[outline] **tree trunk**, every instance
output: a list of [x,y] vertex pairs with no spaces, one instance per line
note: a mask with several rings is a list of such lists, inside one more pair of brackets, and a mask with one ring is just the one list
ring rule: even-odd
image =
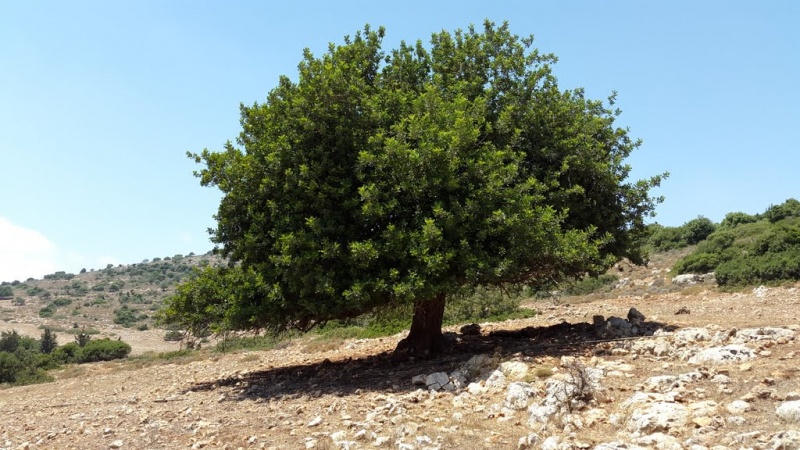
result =
[[414,313],[409,335],[399,343],[394,352],[395,359],[406,359],[410,357],[424,358],[441,353],[446,349],[446,343],[442,333],[442,324],[446,298],[445,294],[439,294],[431,299],[419,300],[414,303]]

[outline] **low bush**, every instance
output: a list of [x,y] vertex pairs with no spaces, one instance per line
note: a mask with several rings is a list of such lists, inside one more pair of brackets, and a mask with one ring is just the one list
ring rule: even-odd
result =
[[180,331],[176,330],[168,330],[165,334],[164,339],[165,341],[172,342],[181,341],[184,337],[184,333]]
[[588,276],[574,282],[561,283],[561,294],[569,296],[577,296],[586,295],[597,292],[606,291],[610,291],[618,280],[618,276],[613,274],[605,274],[598,276]]
[[652,251],[661,252],[679,249],[702,242],[719,227],[709,219],[701,216],[689,221],[678,227],[665,227],[658,224],[650,225],[650,236],[648,240],[648,245]]
[[77,357],[80,352],[81,348],[77,343],[73,342],[56,347],[52,352],[51,356],[54,360],[61,364],[69,364],[78,362],[78,357]]
[[81,348],[76,357],[78,363],[85,363],[103,361],[107,361],[126,358],[130,354],[131,350],[130,345],[124,342],[107,339],[98,339],[89,341],[85,346]]
[[[732,213],[727,215],[723,225],[706,239],[698,244],[695,250],[677,262],[672,269],[677,273],[696,273],[715,272],[717,283],[721,286],[742,286],[760,284],[777,284],[787,281],[800,280],[800,216],[800,203],[791,199],[782,205],[772,206],[761,216],[748,216],[741,213]],[[750,220],[754,217],[758,218],[754,221]]]

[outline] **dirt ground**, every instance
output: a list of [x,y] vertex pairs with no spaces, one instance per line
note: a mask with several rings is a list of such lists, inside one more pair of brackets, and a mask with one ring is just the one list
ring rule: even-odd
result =
[[[5,418],[0,424],[0,448],[133,448],[142,449],[167,448],[322,448],[517,448],[519,438],[529,433],[524,417],[498,417],[489,405],[503,400],[486,394],[464,408],[451,393],[426,393],[410,383],[414,376],[453,370],[475,354],[486,353],[499,360],[521,360],[538,371],[558,370],[560,357],[573,354],[596,362],[594,342],[569,342],[571,336],[545,332],[521,340],[489,336],[492,331],[545,327],[552,331],[572,329],[564,324],[591,323],[594,315],[625,317],[629,307],[636,307],[649,320],[671,328],[708,327],[724,330],[763,326],[800,328],[800,290],[796,287],[772,288],[758,292],[721,293],[698,284],[678,292],[602,299],[588,302],[542,301],[529,305],[542,312],[534,318],[482,325],[482,336],[460,339],[453,352],[432,361],[391,362],[390,353],[403,334],[379,339],[336,342],[329,348],[309,346],[309,339],[300,339],[276,350],[203,355],[164,362],[145,358],[72,367],[55,374],[59,380],[47,384],[0,389],[0,410]],[[605,356],[608,364],[634,367],[608,388],[619,401],[637,383],[654,374],[675,373],[688,367],[684,361],[657,360],[643,361]],[[798,370],[794,355],[800,348],[793,340],[751,366],[736,393],[741,394],[759,381]],[[155,339],[161,334],[114,330],[139,352],[173,350],[175,345]],[[594,424],[576,433],[589,444],[615,438],[616,428],[599,417]],[[748,422],[762,431],[775,429],[771,406],[764,404],[761,417],[757,411]],[[778,376],[778,383],[784,391],[800,391],[793,376]],[[2,324],[25,333],[18,324]],[[351,440],[337,442],[335,437],[350,436]],[[31,324],[35,336],[41,332]]]

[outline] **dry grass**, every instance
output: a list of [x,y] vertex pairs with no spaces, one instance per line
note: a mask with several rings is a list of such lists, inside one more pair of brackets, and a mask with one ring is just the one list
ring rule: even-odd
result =
[[322,353],[339,349],[344,344],[344,340],[340,338],[330,338],[322,336],[311,339],[304,347],[302,351],[305,353]]

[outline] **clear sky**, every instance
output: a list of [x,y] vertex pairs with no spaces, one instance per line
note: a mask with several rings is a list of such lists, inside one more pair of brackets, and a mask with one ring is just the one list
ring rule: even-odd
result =
[[535,46],[560,58],[554,69],[562,88],[585,87],[589,97],[602,99],[617,89],[621,123],[645,143],[630,159],[636,179],[667,171],[673,174],[655,194],[667,196],[654,221],[677,226],[701,214],[717,222],[729,211],[762,212],[770,204],[800,196],[800,147],[800,2],[795,0],[749,1],[465,1],[324,1],[278,2],[247,0],[223,1],[33,1],[0,1],[0,281],[25,280],[63,269],[70,272],[212,249],[207,233],[220,198],[216,190],[201,187],[191,172],[198,167],[184,155],[187,151],[220,150],[226,140],[234,140],[239,133],[238,105],[263,101],[282,73],[294,77],[304,47],[317,54],[368,24],[387,27],[386,50],[403,40],[427,42],[432,32],[480,25],[484,20],[509,21],[512,31],[520,35],[535,34]]

